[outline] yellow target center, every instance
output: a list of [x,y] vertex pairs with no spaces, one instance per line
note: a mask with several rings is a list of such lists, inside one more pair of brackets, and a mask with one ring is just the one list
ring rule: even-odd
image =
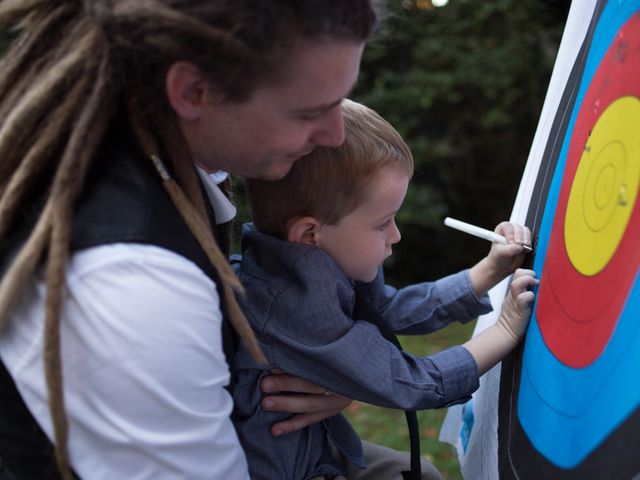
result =
[[[602,170],[594,183],[594,189],[593,196],[595,209],[604,210],[607,206],[611,204],[611,195],[615,193],[616,177],[616,169],[611,165],[606,165]],[[585,203],[585,209],[591,207],[590,203]],[[586,219],[590,219],[588,215]]]
[[608,264],[618,247],[625,231],[636,201],[640,184],[640,100],[636,97],[624,96],[611,103],[598,119],[584,148],[569,195],[564,228],[566,247],[570,262],[577,271],[587,276],[596,275]]

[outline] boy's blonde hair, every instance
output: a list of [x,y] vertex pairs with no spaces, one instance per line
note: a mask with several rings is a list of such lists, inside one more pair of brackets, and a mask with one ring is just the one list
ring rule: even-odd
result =
[[411,177],[413,173],[413,159],[410,150],[397,131],[377,113],[364,105],[345,99],[341,106],[344,119],[345,141],[340,147],[316,147],[313,152],[295,162],[289,173],[282,179],[274,181],[248,179],[246,183],[254,224],[262,232],[283,239],[287,238],[286,224],[290,219],[305,216],[312,216],[326,224],[335,225],[344,217],[357,208],[366,197],[370,183],[382,170],[395,169]]

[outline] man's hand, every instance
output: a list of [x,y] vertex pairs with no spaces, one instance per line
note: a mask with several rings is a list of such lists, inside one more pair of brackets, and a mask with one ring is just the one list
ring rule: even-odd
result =
[[271,428],[272,435],[277,436],[295,431],[335,415],[339,413],[350,404],[352,400],[332,393],[321,387],[299,377],[287,374],[278,370],[274,370],[271,375],[264,377],[261,384],[262,391],[266,394],[261,403],[263,410],[287,412],[294,414],[288,419],[274,424]]

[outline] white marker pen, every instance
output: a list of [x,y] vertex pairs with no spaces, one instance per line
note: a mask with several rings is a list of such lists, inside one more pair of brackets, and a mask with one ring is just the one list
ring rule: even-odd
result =
[[[459,220],[454,219],[450,217],[446,217],[443,223],[447,226],[471,235],[493,242],[507,245],[508,241],[505,237],[494,232]],[[524,245],[520,245],[526,250],[531,251],[531,247]]]

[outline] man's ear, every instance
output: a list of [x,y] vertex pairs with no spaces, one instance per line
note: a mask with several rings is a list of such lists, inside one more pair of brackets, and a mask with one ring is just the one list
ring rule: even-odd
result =
[[166,74],[165,80],[166,92],[170,105],[179,117],[185,120],[197,120],[201,115],[203,106],[211,101],[211,87],[205,76],[199,68],[191,62],[183,61],[178,61],[170,66]]
[[318,243],[319,234],[321,223],[315,217],[309,216],[305,216],[292,219],[286,224],[287,234],[287,240],[291,242],[299,243],[316,246]]

